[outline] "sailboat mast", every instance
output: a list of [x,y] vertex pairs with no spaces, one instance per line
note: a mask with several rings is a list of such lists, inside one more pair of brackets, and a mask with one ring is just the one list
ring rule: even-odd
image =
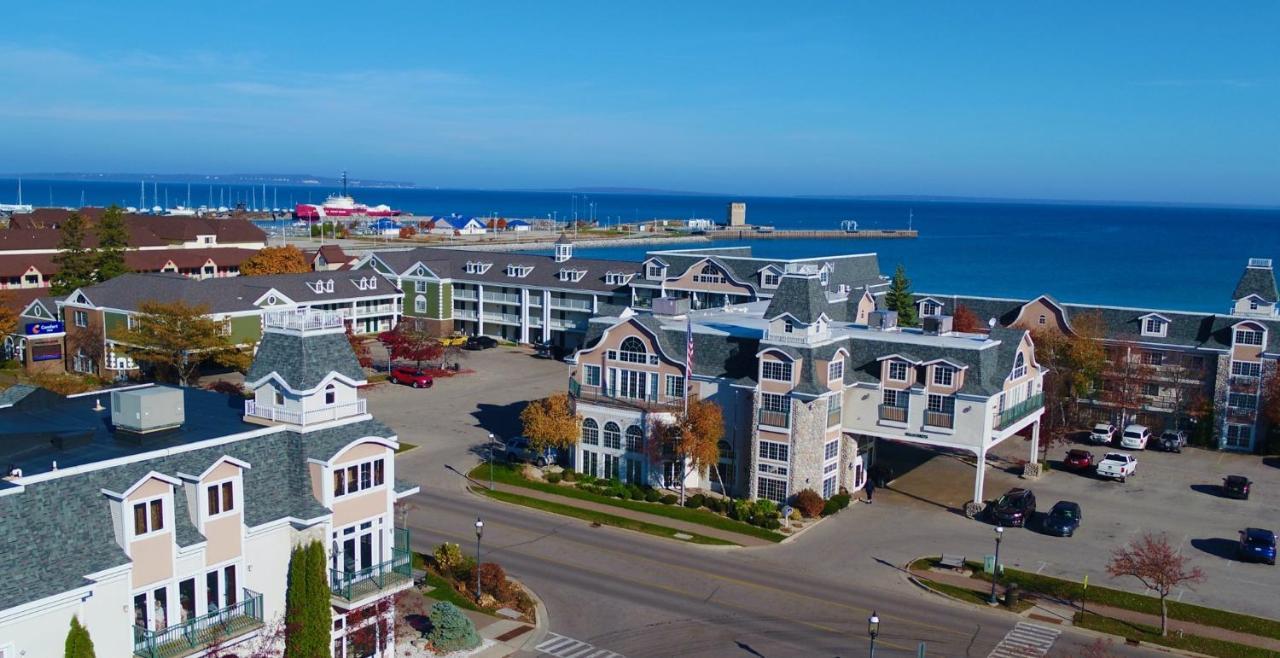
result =
[[140,181],[140,192],[139,211],[145,211],[146,206],[146,202],[145,181]]
[[344,170],[342,173],[342,194],[344,197],[348,195],[347,190],[347,172]]

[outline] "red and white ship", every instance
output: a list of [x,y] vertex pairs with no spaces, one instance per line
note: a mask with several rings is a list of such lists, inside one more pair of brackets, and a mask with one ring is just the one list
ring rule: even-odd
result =
[[402,215],[402,211],[394,209],[384,204],[369,206],[355,201],[353,197],[347,194],[347,179],[345,171],[342,178],[343,190],[341,195],[330,195],[323,204],[308,204],[300,203],[296,204],[294,212],[295,218],[306,220],[316,220],[334,217],[391,217]]

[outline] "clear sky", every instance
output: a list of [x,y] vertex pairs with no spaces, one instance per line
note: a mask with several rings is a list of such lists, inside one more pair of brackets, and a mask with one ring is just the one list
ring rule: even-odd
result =
[[1280,204],[1280,2],[727,2],[272,2],[7,2],[0,54],[0,172],[76,171],[186,173],[306,173],[409,180],[428,186],[486,188],[617,186],[759,194],[908,194]]

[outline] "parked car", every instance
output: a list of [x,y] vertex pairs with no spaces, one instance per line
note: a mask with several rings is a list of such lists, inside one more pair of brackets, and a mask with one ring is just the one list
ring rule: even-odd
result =
[[1223,479],[1223,483],[1221,487],[1221,492],[1225,497],[1246,500],[1249,498],[1252,483],[1247,477],[1238,475],[1229,475]]
[[1109,423],[1096,423],[1089,436],[1090,441],[1096,444],[1110,444],[1113,440],[1117,431],[1116,427]]
[[1087,450],[1079,449],[1071,449],[1067,453],[1063,461],[1065,467],[1072,470],[1084,472],[1091,470],[1095,465],[1093,454]]
[[1237,556],[1241,561],[1252,562],[1264,562],[1274,566],[1276,559],[1276,537],[1272,531],[1258,528],[1247,528],[1240,532],[1240,538],[1237,547]]
[[1011,527],[1025,527],[1034,516],[1036,507],[1035,497],[1031,489],[1013,488],[997,500],[992,509],[992,520],[1000,526]]
[[505,460],[509,462],[527,462],[543,468],[555,462],[555,451],[550,449],[541,453],[535,453],[530,447],[528,439],[522,436],[517,436],[506,439],[501,442],[502,450],[505,456]]
[[1121,482],[1125,482],[1127,478],[1134,475],[1136,471],[1137,461],[1135,457],[1126,453],[1112,452],[1107,454],[1097,463],[1096,472],[1099,477],[1117,479]]
[[498,343],[495,339],[487,336],[472,336],[466,340],[464,347],[467,350],[474,351],[490,349],[496,347]]
[[466,344],[467,340],[467,336],[458,335],[441,338],[440,343],[443,347],[462,346]]
[[413,367],[396,367],[391,370],[390,378],[393,382],[411,386],[415,388],[430,388],[433,384],[433,377],[425,372]]
[[549,342],[545,342],[537,344],[535,355],[541,358],[560,360],[566,356],[567,350],[562,347]]
[[1141,425],[1132,424],[1125,427],[1121,439],[1121,447],[1129,449],[1144,450],[1150,438],[1150,432],[1148,428]]
[[1071,501],[1058,501],[1051,509],[1041,525],[1042,531],[1046,534],[1063,537],[1071,537],[1080,526],[1082,521],[1082,511],[1079,504]]
[[1170,452],[1180,453],[1187,443],[1186,433],[1180,430],[1164,430],[1159,437],[1152,445],[1153,448],[1157,448],[1163,451]]

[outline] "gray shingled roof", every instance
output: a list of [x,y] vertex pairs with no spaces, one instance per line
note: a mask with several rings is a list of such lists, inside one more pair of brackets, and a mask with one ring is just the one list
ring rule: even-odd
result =
[[804,324],[813,324],[828,310],[829,304],[817,275],[809,275],[787,274],[782,277],[778,287],[775,291],[764,317],[771,320],[787,313]]
[[[473,250],[419,247],[407,250],[371,252],[374,256],[397,274],[402,274],[420,262],[441,278],[448,278],[458,282],[471,282],[501,285],[617,293],[627,290],[625,285],[608,283],[605,276],[611,272],[635,275],[640,273],[640,263],[628,261],[579,258],[575,257],[557,264],[552,256]],[[587,274],[579,281],[561,281],[558,276],[561,269],[585,270]],[[526,277],[507,276],[506,270],[509,264],[529,266],[533,269]],[[483,273],[466,273],[465,266],[469,260],[493,264]]]
[[1273,270],[1269,267],[1265,268],[1257,267],[1247,267],[1241,277],[1235,288],[1232,299],[1239,300],[1254,294],[1267,302],[1274,303],[1280,299]]
[[294,390],[310,390],[315,388],[333,371],[357,381],[365,381],[365,375],[345,335],[341,333],[299,335],[268,331],[262,337],[252,364],[246,374],[246,381],[255,382],[275,372]]
[[[256,310],[254,303],[272,288],[297,303],[325,302],[331,300],[376,298],[400,293],[399,289],[382,275],[370,272],[324,271],[293,274],[215,278],[196,280],[177,274],[151,273],[130,273],[81,289],[89,301],[98,306],[130,311],[137,311],[142,303],[150,301],[179,301],[207,307],[212,314]],[[315,292],[307,283],[325,282],[334,281],[333,292]],[[370,276],[378,277],[375,289],[361,290],[356,281]]]

